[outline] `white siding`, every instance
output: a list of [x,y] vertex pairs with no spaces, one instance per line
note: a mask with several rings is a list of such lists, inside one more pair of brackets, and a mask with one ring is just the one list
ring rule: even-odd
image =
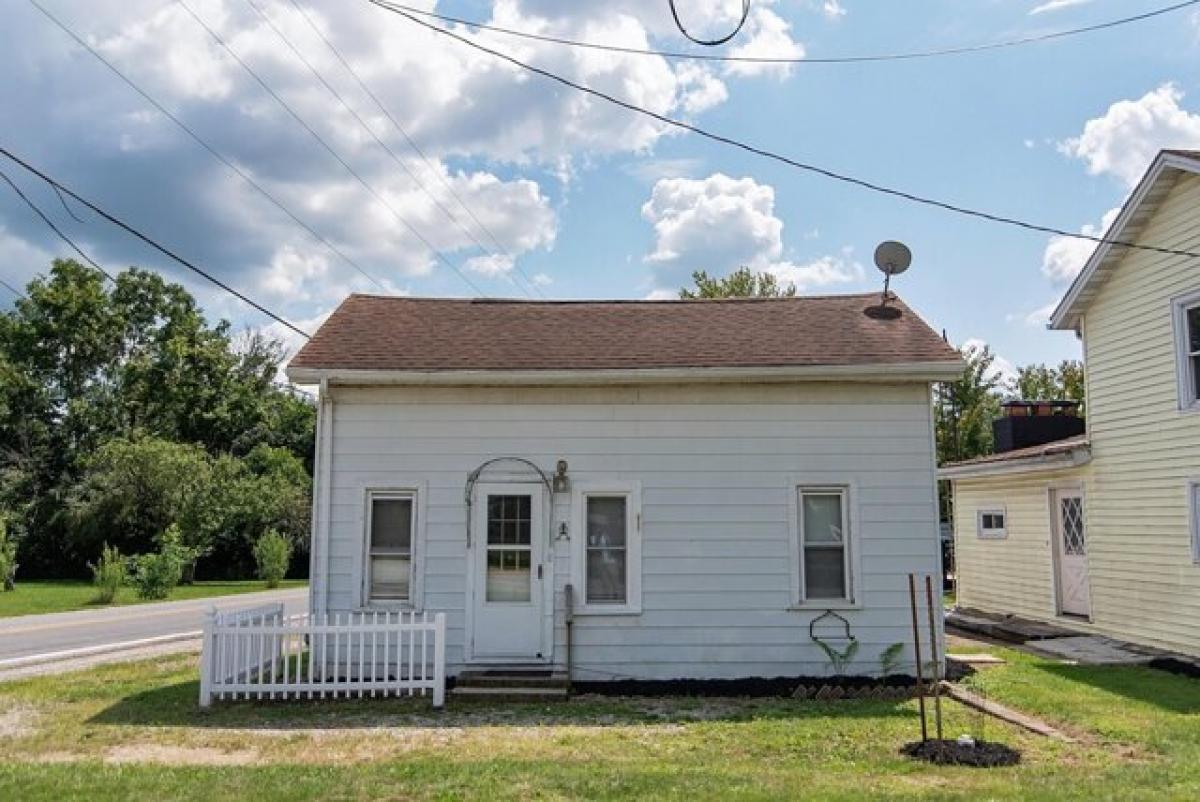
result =
[[[357,573],[363,545],[363,488],[415,480],[427,482],[424,608],[448,613],[448,665],[456,672],[463,656],[466,557],[464,487],[468,473],[491,457],[520,455],[551,473],[558,458],[568,460],[573,481],[640,481],[643,519],[643,611],[640,615],[576,617],[574,660],[578,679],[771,676],[826,673],[828,660],[808,639],[808,624],[820,611],[790,609],[789,506],[796,481],[852,484],[857,518],[861,608],[843,612],[862,645],[851,673],[877,673],[879,653],[895,642],[911,643],[906,573],[937,573],[937,530],[928,385],[814,384],[604,388],[337,388],[333,389],[328,609],[359,609]],[[561,662],[565,635],[560,607],[570,568],[568,542],[552,543],[555,608],[555,660]],[[555,499],[555,521],[570,521],[570,493]]]

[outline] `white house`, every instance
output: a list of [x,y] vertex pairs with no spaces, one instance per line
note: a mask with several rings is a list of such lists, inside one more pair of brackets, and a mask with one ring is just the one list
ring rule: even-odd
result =
[[[1114,242],[1097,248],[1052,315],[1050,327],[1082,338],[1086,378],[1086,434],[943,467],[941,476],[953,482],[959,604],[986,612],[1012,614],[1200,657],[1200,261],[1193,254],[1200,252],[1200,151],[1164,151],[1157,156],[1105,235]],[[1137,250],[1115,243],[1143,245]]]
[[310,601],[316,613],[402,609],[446,613],[446,671],[492,665],[567,668],[567,604],[572,615],[570,669],[577,680],[824,676],[832,663],[810,634],[843,652],[852,638],[860,644],[847,674],[878,674],[883,650],[904,643],[901,670],[912,671],[908,573],[940,575],[930,383],[959,375],[960,355],[897,298],[881,316],[878,295],[672,302],[446,300],[352,295],[333,314],[287,368],[293,382],[320,386]]

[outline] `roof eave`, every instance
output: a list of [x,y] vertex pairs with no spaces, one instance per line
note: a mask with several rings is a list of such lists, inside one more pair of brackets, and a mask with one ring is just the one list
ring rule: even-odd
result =
[[304,385],[325,382],[335,385],[484,386],[509,385],[515,386],[690,383],[782,382],[799,381],[854,381],[877,382],[903,381],[924,382],[947,381],[958,378],[966,366],[960,359],[944,361],[815,366],[729,367],[701,367],[633,369],[505,370],[372,370],[344,368],[287,367],[286,374],[293,383]]
[[1089,445],[1080,445],[1066,452],[1030,456],[1018,459],[945,466],[937,470],[938,479],[958,479],[1036,473],[1075,468],[1088,464],[1092,459]]
[[[1167,169],[1200,173],[1200,160],[1178,153],[1163,151],[1155,159],[1137,186],[1124,203],[1121,210],[1111,227],[1102,236],[1104,240],[1122,239],[1130,224]],[[1103,265],[1113,254],[1114,246],[1106,243],[1100,243],[1096,248],[1050,317],[1047,327],[1052,330],[1078,330],[1086,302],[1084,294]]]

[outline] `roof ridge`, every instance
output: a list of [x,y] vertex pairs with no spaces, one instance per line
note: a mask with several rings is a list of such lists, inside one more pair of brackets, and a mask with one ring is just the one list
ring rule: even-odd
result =
[[[507,304],[532,306],[547,305],[599,305],[603,304],[622,305],[638,305],[667,304],[673,305],[698,303],[761,303],[816,300],[847,300],[875,298],[880,296],[880,292],[838,293],[769,297],[688,298],[668,299],[631,299],[609,298],[541,299],[482,297],[457,297],[390,295],[363,292],[353,292],[349,297],[353,297],[392,301],[457,303],[466,304]],[[890,300],[902,300],[894,292],[890,294]]]

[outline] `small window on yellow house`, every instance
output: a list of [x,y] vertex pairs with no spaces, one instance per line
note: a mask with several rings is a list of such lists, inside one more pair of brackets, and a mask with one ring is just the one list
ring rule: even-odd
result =
[[1006,510],[1002,507],[980,509],[977,514],[977,535],[981,538],[987,538],[998,539],[1007,537],[1007,529]]

